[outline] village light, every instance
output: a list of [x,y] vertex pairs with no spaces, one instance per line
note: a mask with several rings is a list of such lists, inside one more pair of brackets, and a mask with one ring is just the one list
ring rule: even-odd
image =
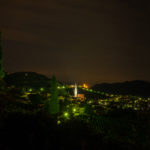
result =
[[64,117],[68,118],[69,117],[69,113],[67,112],[65,112],[64,115]]
[[88,89],[88,85],[84,83],[83,86],[84,88]]
[[29,92],[32,92],[32,88],[31,89],[30,87]]
[[60,125],[61,123],[61,121],[59,119],[57,122],[57,125]]
[[44,91],[44,88],[40,88],[40,91]]
[[73,108],[73,112],[76,112],[78,110],[75,108]]
[[63,89],[65,89],[65,86],[62,86]]

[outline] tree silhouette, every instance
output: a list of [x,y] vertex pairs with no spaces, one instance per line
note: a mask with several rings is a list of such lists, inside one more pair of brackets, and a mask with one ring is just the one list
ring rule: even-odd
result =
[[3,58],[2,55],[2,36],[1,35],[2,35],[0,31],[0,79],[0,80],[4,78],[5,74],[3,70],[2,59]]
[[51,95],[49,105],[49,113],[52,115],[58,114],[59,112],[59,106],[58,91],[57,86],[58,84],[56,80],[56,77],[54,76],[52,76],[51,83]]

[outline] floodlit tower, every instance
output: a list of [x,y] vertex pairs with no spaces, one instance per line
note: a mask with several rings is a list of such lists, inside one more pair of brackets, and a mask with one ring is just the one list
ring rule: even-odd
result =
[[78,93],[77,84],[75,84],[74,91],[74,97],[78,97]]

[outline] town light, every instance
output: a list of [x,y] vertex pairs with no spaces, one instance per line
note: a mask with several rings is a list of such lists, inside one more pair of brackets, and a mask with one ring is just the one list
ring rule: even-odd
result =
[[83,86],[83,87],[87,89],[88,87],[89,89],[88,85],[84,83]]

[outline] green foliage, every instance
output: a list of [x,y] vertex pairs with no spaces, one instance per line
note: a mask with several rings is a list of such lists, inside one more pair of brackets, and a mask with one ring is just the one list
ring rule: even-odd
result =
[[[88,117],[88,122],[91,129],[92,127],[93,133],[93,134],[98,135],[102,135],[104,141],[108,143],[111,142],[120,144],[120,148],[122,149],[126,149],[137,146],[141,148],[139,149],[144,149],[144,147],[148,148],[149,144],[148,145],[148,140],[150,137],[148,133],[149,131],[149,125],[148,120],[144,117],[139,118],[139,114],[138,116],[133,112],[129,111],[125,111],[121,112],[119,110],[117,114],[116,109],[115,111],[112,115],[100,116],[94,115],[94,114]],[[121,143],[126,143],[125,145]]]
[[51,80],[51,92],[50,90],[51,94],[51,95],[49,103],[49,113],[52,115],[58,114],[60,109],[58,95],[58,91],[57,87],[58,83],[57,84],[56,78],[54,75]]
[[41,95],[37,94],[31,94],[29,95],[29,99],[30,99],[32,104],[34,107],[38,107],[38,105],[43,104],[44,104],[44,99]]

